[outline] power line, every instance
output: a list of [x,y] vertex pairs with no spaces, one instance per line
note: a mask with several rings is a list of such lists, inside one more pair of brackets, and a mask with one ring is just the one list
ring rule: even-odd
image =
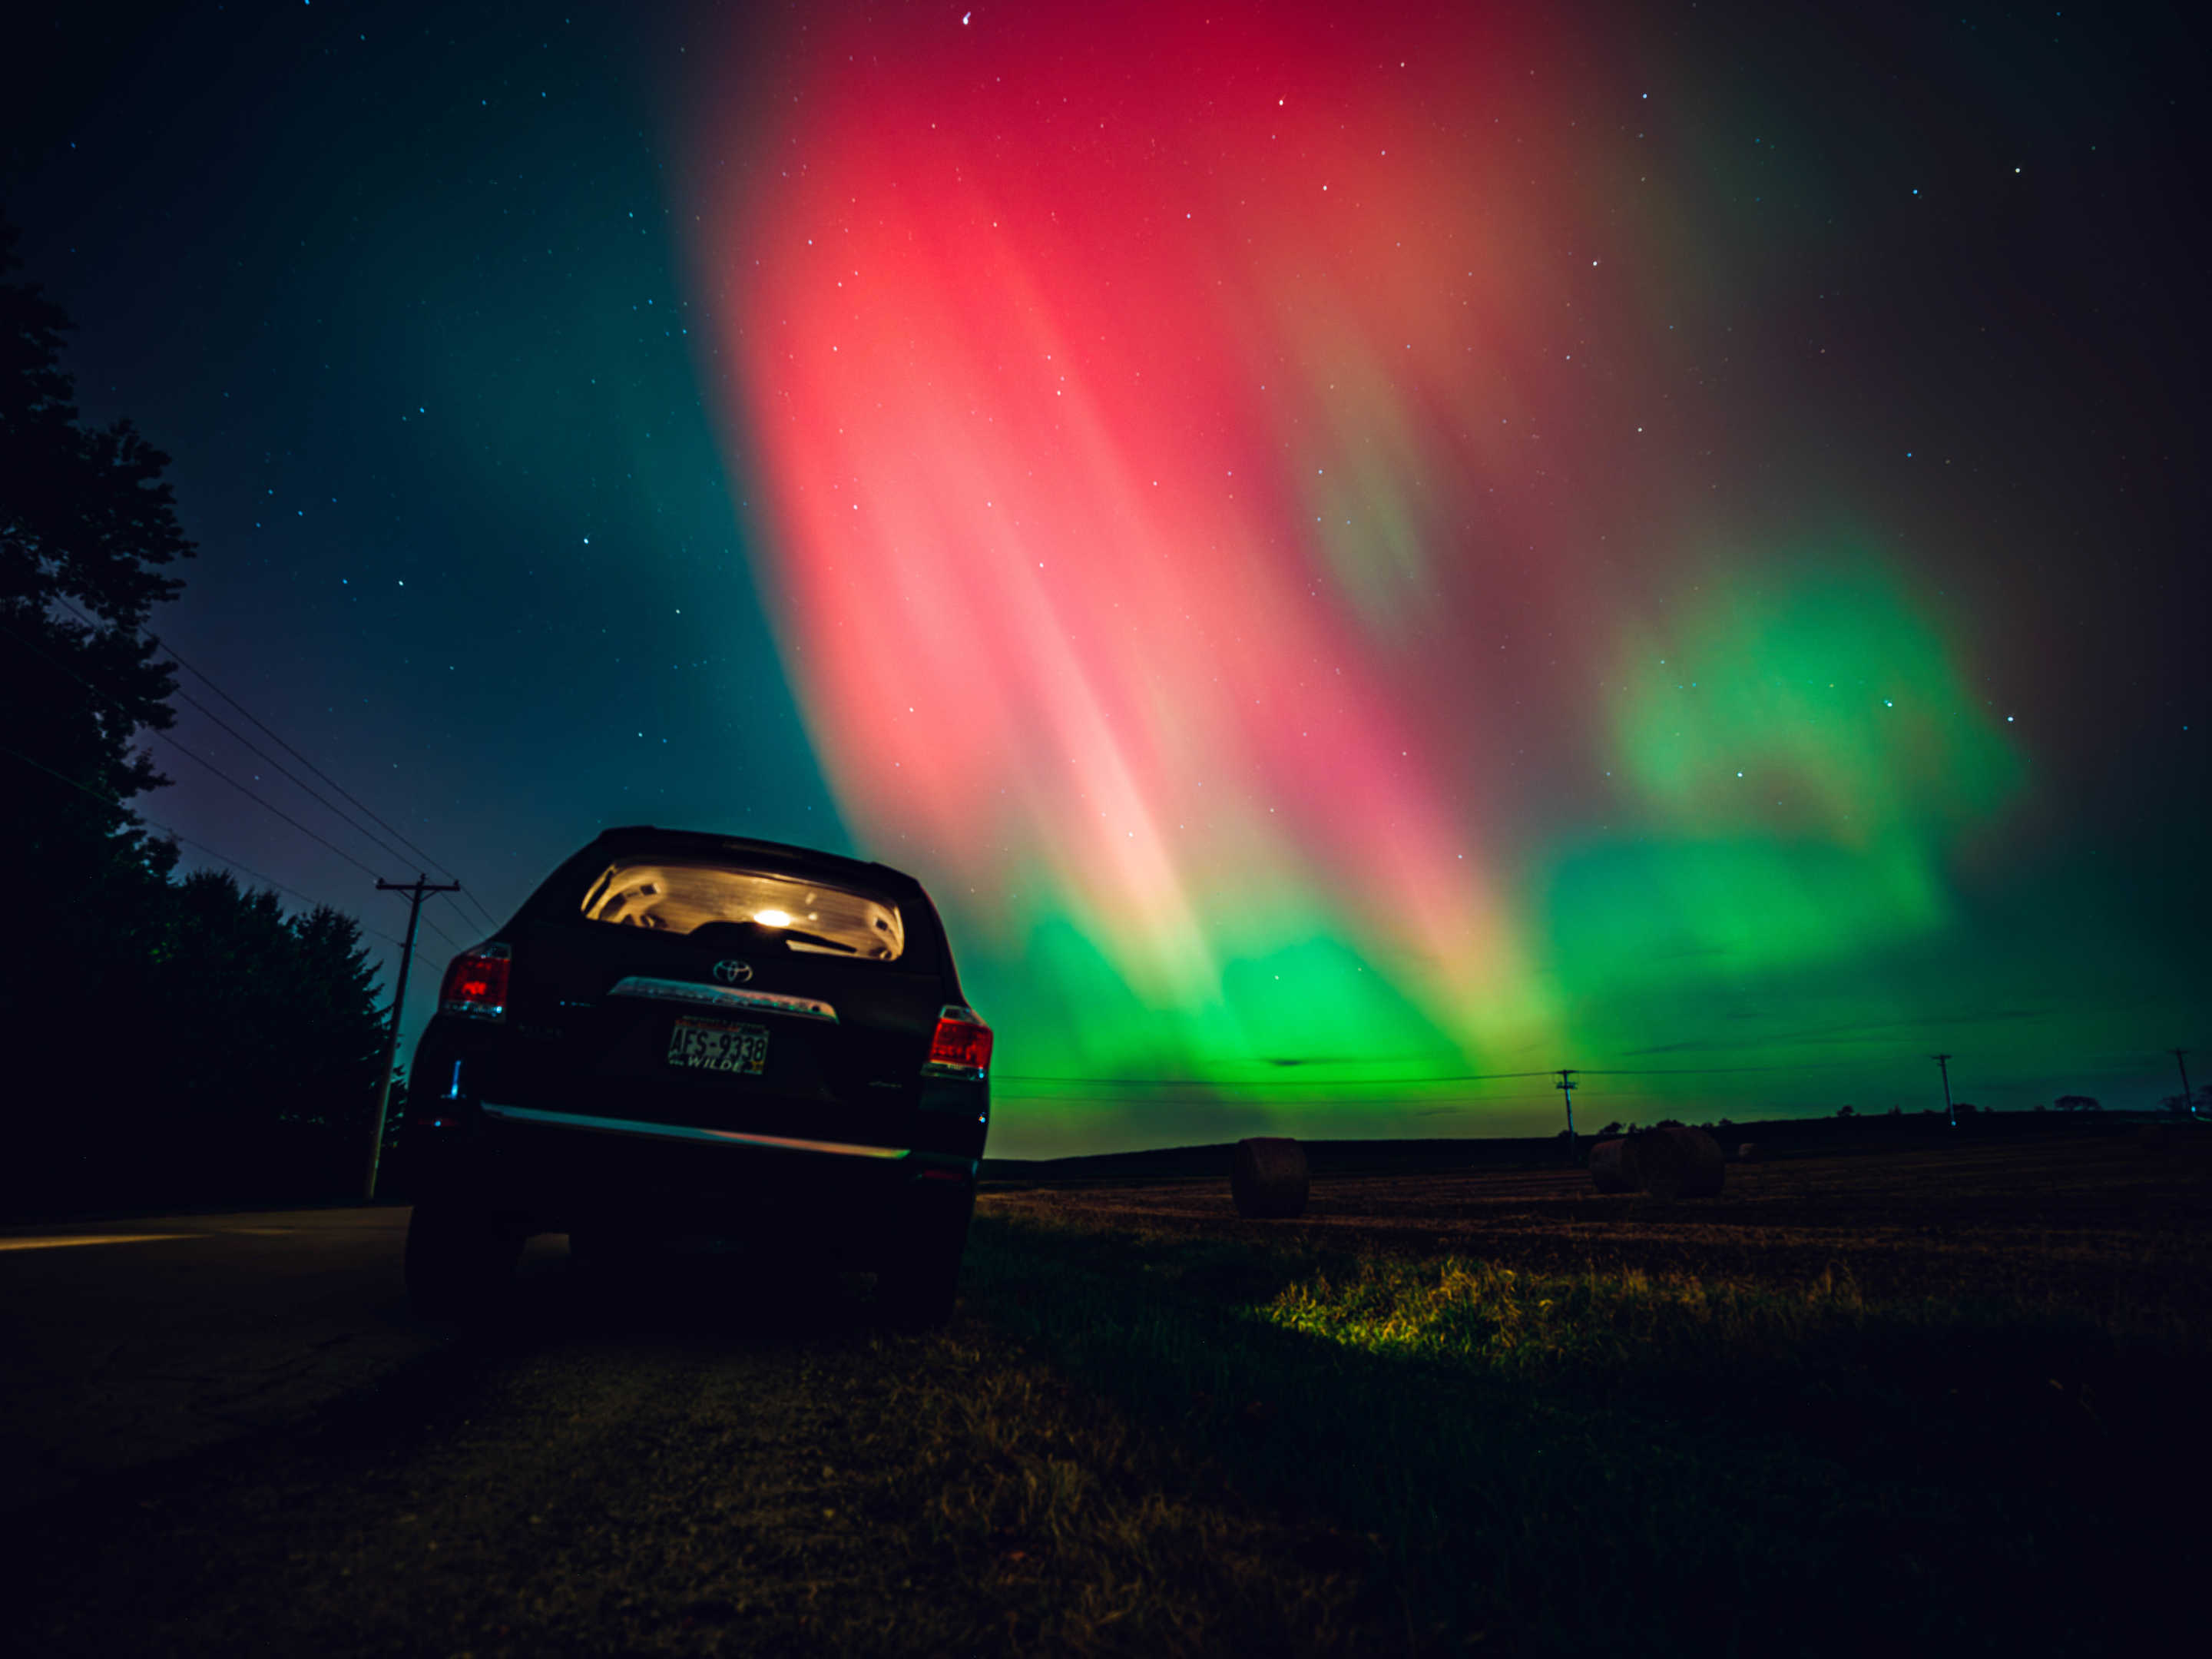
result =
[[[1844,1068],[1881,1064],[1878,1059],[1790,1065],[1658,1068],[1601,1068],[1371,1079],[1136,1079],[1004,1076],[1000,1083],[1138,1089],[1170,1088],[1255,1090],[1402,1087],[1559,1076],[1559,1088],[1571,1091],[1570,1077],[1708,1076]],[[453,872],[390,824],[159,636],[148,632],[144,637],[198,678],[281,748],[422,860],[451,878]],[[0,749],[4,753],[253,879],[312,906],[324,902],[252,869],[111,797],[13,750]],[[399,858],[399,850],[357,822],[195,698],[178,689],[175,694],[380,850]],[[195,761],[296,830],[374,878],[375,871],[162,731],[145,726],[146,732]],[[93,684],[40,647],[2,624],[0,630],[82,688],[127,714],[131,712],[120,698]],[[446,896],[467,899],[489,927],[498,928],[498,921],[455,879]],[[57,594],[51,601],[96,634],[101,624]],[[1932,1055],[1942,1074],[1947,1111],[1950,1110],[1947,1054]],[[466,948],[426,917],[425,925],[458,952]],[[406,949],[403,941],[356,921],[362,931]],[[1044,1097],[1073,1103],[1087,1098],[1109,1102],[1113,1097]],[[2185,1103],[2194,1114],[2185,1064],[2182,1068]],[[1382,1103],[1370,1097],[1368,1103],[1418,1103],[1422,1096]],[[2186,1050],[2171,1050],[2179,1065]],[[1571,1092],[1567,1105],[1571,1135]]]
[[[273,888],[289,894],[311,905],[321,904],[322,901],[313,899],[289,886],[228,858],[203,843],[198,842],[151,818],[136,808],[114,797],[105,794],[40,763],[10,749],[0,750],[92,797],[115,807],[137,821],[151,825],[183,844],[193,846],[228,867],[251,876]],[[147,726],[148,734],[158,738],[205,767],[220,779],[255,801],[298,830],[374,878],[377,874],[373,868],[297,820],[226,773],[204,757],[159,730]],[[126,714],[130,712],[126,706],[112,693],[93,684],[64,663],[59,661],[46,651],[9,629],[0,626],[0,632],[5,632],[18,643],[94,696],[103,699]],[[396,945],[403,942],[380,930],[367,927],[356,919],[356,923],[362,930]],[[88,627],[96,626],[64,600],[56,601]],[[357,831],[361,830],[361,826],[346,818],[343,813],[331,808],[337,816]],[[262,753],[233,730],[232,734],[258,755]],[[457,950],[460,949],[443,930],[433,928]],[[232,729],[210,713],[209,716],[227,731]],[[330,802],[321,801],[325,807],[330,807]],[[290,778],[295,784],[299,784],[299,779]],[[316,793],[310,789],[307,792],[313,795]],[[285,771],[285,775],[289,779],[291,775]],[[372,842],[377,839],[373,836],[369,836]],[[263,759],[270,758],[263,753]],[[271,765],[279,764],[271,760]],[[278,765],[279,771],[285,770]]]
[[[1559,1078],[1559,1069],[1547,1071],[1353,1079],[1159,1079],[1004,1075],[994,1079],[998,1084],[1064,1085],[1123,1090],[1189,1089],[1218,1091],[1278,1091],[1289,1089],[1398,1090],[1471,1082]],[[1886,1063],[1880,1056],[1864,1060],[1765,1066],[1657,1068],[1571,1069],[1576,1088],[1583,1087],[1580,1079],[1595,1077],[1695,1076],[1765,1073],[1875,1066]],[[1110,1103],[1127,1097],[1113,1095],[1076,1096],[1036,1093],[1024,1097],[1071,1104]],[[1417,1095],[1363,1096],[1362,1103],[1421,1103],[1434,1097]],[[1538,1100],[1549,1097],[1492,1097],[1479,1103],[1498,1104],[1504,1100]]]
[[[1202,1103],[1218,1107],[1295,1105],[1319,1109],[1346,1109],[1378,1106],[1416,1106],[1433,1108],[1433,1115],[1478,1111],[1509,1104],[1557,1104],[1557,1096],[1510,1095],[1486,1097],[1482,1100],[1439,1105],[1431,1096],[1375,1095],[1340,1100],[1309,1100],[1297,1103],[1213,1099]],[[1133,1101],[1125,1096],[1011,1093],[1004,1102],[1054,1106],[1079,1105],[1118,1106],[1132,1109],[1172,1109],[1189,1106],[1194,1103],[1173,1100]]]
[[[294,818],[182,743],[156,728],[144,727],[149,736],[166,744],[208,769],[219,778],[309,837],[374,878],[377,873],[373,868]],[[126,714],[130,712],[120,699],[87,681],[67,665],[56,660],[52,655],[9,629],[3,630],[86,690],[107,701]]]
[[[392,856],[404,859],[405,855],[363,827],[307,784],[202,703],[179,689],[173,695],[199,711],[241,744],[273,768],[342,821]],[[96,629],[98,624],[65,600],[58,599],[55,602],[88,627]]]
[[[1556,1069],[1506,1073],[1447,1074],[1431,1077],[1356,1079],[1142,1079],[1104,1078],[1006,1077],[1000,1081],[1032,1083],[1060,1083],[1127,1087],[1345,1087],[1389,1086],[1557,1077]],[[1704,1076],[1843,1068],[1881,1064],[1878,1058],[1862,1060],[1841,1060],[1804,1064],[1691,1068],[1574,1068],[1578,1077],[1633,1077],[1662,1075]]]
[[[459,919],[473,931],[477,924],[465,912],[461,912]],[[497,922],[492,921],[486,924],[496,932],[499,926]],[[443,896],[454,902],[458,909],[458,900],[451,894],[447,894]],[[488,915],[482,905],[478,903],[477,907],[479,913]],[[435,923],[429,924],[435,931]],[[445,936],[441,933],[441,937]],[[456,948],[465,948],[458,946]]]
[[1840,1060],[1779,1065],[1692,1068],[1635,1068],[1583,1070],[1581,1075],[1594,1076],[1709,1075],[1805,1071],[1817,1069],[1835,1069],[1886,1063],[1878,1058],[1862,1060]]
[[[453,872],[392,826],[265,724],[240,701],[229,694],[204,671],[182,656],[172,645],[157,635],[149,635],[155,645],[195,676],[283,750],[420,859],[450,879],[458,880]],[[495,927],[499,924],[484,911],[487,925]]]
[[458,954],[468,948],[459,942],[428,917],[423,917],[422,924],[443,940]]
[[[119,801],[11,749],[0,748],[0,753],[19,761],[82,793],[132,814],[137,822],[156,830],[174,841],[194,848],[237,872],[313,906],[320,907],[324,902],[309,896],[149,817]],[[397,938],[356,921],[357,927],[396,945],[404,943]]]
[[179,690],[174,695],[197,709],[257,757],[264,760],[310,797],[387,854],[404,863],[407,855],[353,819],[264,751],[193,697]]
[[211,762],[164,733],[156,732],[151,734],[206,768],[216,776],[302,833],[374,878],[378,874],[374,869],[270,803],[244,784],[231,777]]
[[[179,665],[196,675],[210,690],[301,764],[400,843],[397,848],[357,821],[290,771],[288,768],[238,731],[198,700],[179,689],[174,695],[202,714],[257,757],[264,761],[344,823],[382,851],[404,862],[412,858],[427,861],[450,879],[459,881],[451,870],[414,843],[346,789],[295,746],[289,744],[204,671],[185,659],[161,637],[149,633],[145,636]],[[57,595],[53,602],[90,629],[97,630],[100,624],[65,599]],[[178,743],[174,738],[162,738],[212,769],[212,764]],[[96,695],[107,696],[112,702],[118,701],[71,673],[71,678]],[[55,663],[64,672],[71,672],[64,665]],[[485,911],[489,926],[496,926]],[[374,875],[365,864],[359,866]],[[470,902],[477,902],[470,894]]]
[[997,1078],[1003,1084],[1082,1084],[1091,1088],[1404,1088],[1408,1084],[1481,1084],[1514,1078],[1552,1078],[1549,1071],[1470,1071],[1449,1078]]
[[[230,776],[210,760],[165,732],[155,728],[146,727],[148,733],[206,768],[219,778],[322,846],[336,854],[374,878],[378,875],[374,869],[292,817],[237,780]],[[355,820],[293,774],[280,763],[249,740],[199,702],[179,690],[175,695],[196,708],[251,751],[267,763],[348,826],[384,851],[397,858],[405,857],[398,850]],[[236,708],[248,719],[317,775],[330,784],[333,789],[350,800],[355,799],[319,769],[277,736],[241,704],[233,698],[201,671],[189,664],[181,664],[198,674],[213,690]],[[113,694],[92,684],[64,663],[59,661],[37,645],[7,629],[10,636],[90,693],[104,699],[125,714],[131,712]],[[97,629],[98,624],[65,600],[57,597],[55,603],[88,628]],[[453,941],[450,935],[431,924],[433,930],[457,951],[463,948]],[[379,823],[384,822],[365,806],[361,809]],[[158,648],[167,649],[157,637],[149,635]],[[392,834],[404,842],[405,838],[395,830]],[[416,848],[418,856],[427,859],[428,855]],[[123,810],[132,812],[135,809],[124,805]]]

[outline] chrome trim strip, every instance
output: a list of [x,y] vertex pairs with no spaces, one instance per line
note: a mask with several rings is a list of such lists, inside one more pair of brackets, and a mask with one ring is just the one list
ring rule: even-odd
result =
[[487,1115],[507,1120],[669,1139],[739,1145],[875,1159],[903,1159],[910,1155],[910,1149],[898,1149],[758,1134],[617,1119],[502,1105],[484,1101],[480,1107]]
[[819,1000],[769,992],[708,985],[696,982],[634,975],[621,980],[609,991],[608,995],[699,1003],[708,1006],[765,1011],[837,1023],[837,1016],[833,1006]]
[[983,1081],[987,1075],[985,1068],[961,1066],[946,1062],[930,1060],[924,1063],[921,1072],[925,1078],[951,1079],[969,1081]]

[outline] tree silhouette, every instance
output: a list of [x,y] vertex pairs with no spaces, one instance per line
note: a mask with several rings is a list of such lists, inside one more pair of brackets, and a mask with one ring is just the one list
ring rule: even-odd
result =
[[[0,222],[0,619],[11,648],[0,656],[0,719],[11,749],[118,802],[166,782],[131,743],[139,728],[167,729],[173,721],[174,669],[140,633],[155,604],[174,598],[183,584],[161,568],[195,551],[178,524],[171,488],[161,480],[169,458],[146,443],[127,420],[89,428],[78,419],[72,379],[60,367],[61,337],[70,320],[36,286],[4,280],[21,267],[14,228]],[[134,829],[125,810],[74,792],[76,804],[32,808],[31,823],[97,827],[103,836],[129,837]]]
[[0,866],[9,870],[9,949],[0,952],[0,1036],[14,1063],[0,1113],[10,1153],[0,1164],[0,1201],[19,1209],[305,1190],[326,1143],[368,1135],[366,1115],[380,1054],[374,980],[353,920],[324,908],[288,920],[274,894],[244,892],[228,873],[202,873],[173,884],[177,848],[148,835],[129,803],[165,782],[137,742],[172,725],[175,670],[143,632],[154,608],[182,588],[167,568],[194,553],[179,523],[161,455],[125,421],[94,428],[81,422],[60,352],[69,318],[35,287],[15,281],[16,232],[0,222],[0,772],[9,810],[0,813]]
[[[206,1196],[246,1197],[279,1191],[294,1181],[315,1187],[351,1173],[352,1161],[365,1152],[382,1034],[373,973],[353,920],[325,906],[289,919],[272,893],[244,890],[227,872],[199,872],[173,888],[166,941],[154,976],[163,1048],[162,1085],[191,1107],[175,1116],[176,1131],[149,1133],[149,1144],[164,1144],[170,1170],[190,1170],[195,1189]],[[322,1167],[351,1152],[343,1169]]]
[[80,422],[59,350],[68,317],[35,287],[9,279],[21,268],[13,228],[0,223],[0,769],[10,808],[0,816],[0,866],[10,870],[9,924],[15,947],[0,954],[0,1035],[33,1074],[70,1053],[94,1061],[71,1067],[72,1092],[58,1102],[42,1088],[11,1089],[7,1127],[17,1155],[37,1165],[88,1091],[101,1094],[100,1056],[113,1056],[120,1011],[139,1005],[145,964],[161,934],[164,880],[176,854],[146,836],[125,803],[164,781],[133,742],[138,731],[171,724],[172,669],[138,634],[153,605],[179,590],[162,568],[191,553],[160,475],[167,462],[125,422],[94,428]]

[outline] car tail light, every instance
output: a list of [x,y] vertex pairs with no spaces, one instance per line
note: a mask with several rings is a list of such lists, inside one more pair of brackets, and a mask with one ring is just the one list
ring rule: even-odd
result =
[[506,943],[494,942],[480,945],[454,958],[446,972],[440,999],[440,1012],[477,1018],[503,1020],[508,997],[511,951]]
[[971,1008],[950,1004],[941,1009],[933,1037],[928,1058],[923,1067],[924,1075],[980,1079],[986,1076],[994,1042],[992,1030]]

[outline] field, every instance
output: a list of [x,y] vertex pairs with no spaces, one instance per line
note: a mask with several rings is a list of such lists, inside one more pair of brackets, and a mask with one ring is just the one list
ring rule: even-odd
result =
[[828,1283],[714,1254],[673,1258],[635,1281],[597,1280],[552,1251],[501,1320],[316,1422],[124,1476],[21,1518],[14,1650],[43,1653],[810,1654],[2087,1653],[2161,1651],[2191,1613],[2203,1499],[2212,1139],[2176,1133],[2153,1148],[2109,1126],[2093,1133],[1853,1133],[1731,1168],[1719,1198],[1672,1205],[1595,1195],[1547,1143],[1322,1148],[1310,1213],[1269,1224],[1235,1217],[1216,1150],[1007,1173],[981,1199],[954,1324],[921,1336],[885,1330],[860,1277]]
[[1912,1646],[2087,1652],[2125,1645],[2125,1631],[2179,1608],[2179,1541],[2194,1535],[2205,1459],[2191,1425],[2204,1393],[2211,1172],[2193,1140],[2152,1150],[2124,1133],[1891,1149],[1732,1166],[1720,1198],[1673,1205],[1597,1194],[1571,1169],[1321,1176],[1308,1217],[1292,1224],[1238,1221],[1218,1178],[1088,1182],[994,1194],[979,1223],[969,1294],[988,1318],[1084,1385],[1206,1459],[1226,1487],[1312,1529],[1282,1588],[1347,1648],[1841,1651]]

